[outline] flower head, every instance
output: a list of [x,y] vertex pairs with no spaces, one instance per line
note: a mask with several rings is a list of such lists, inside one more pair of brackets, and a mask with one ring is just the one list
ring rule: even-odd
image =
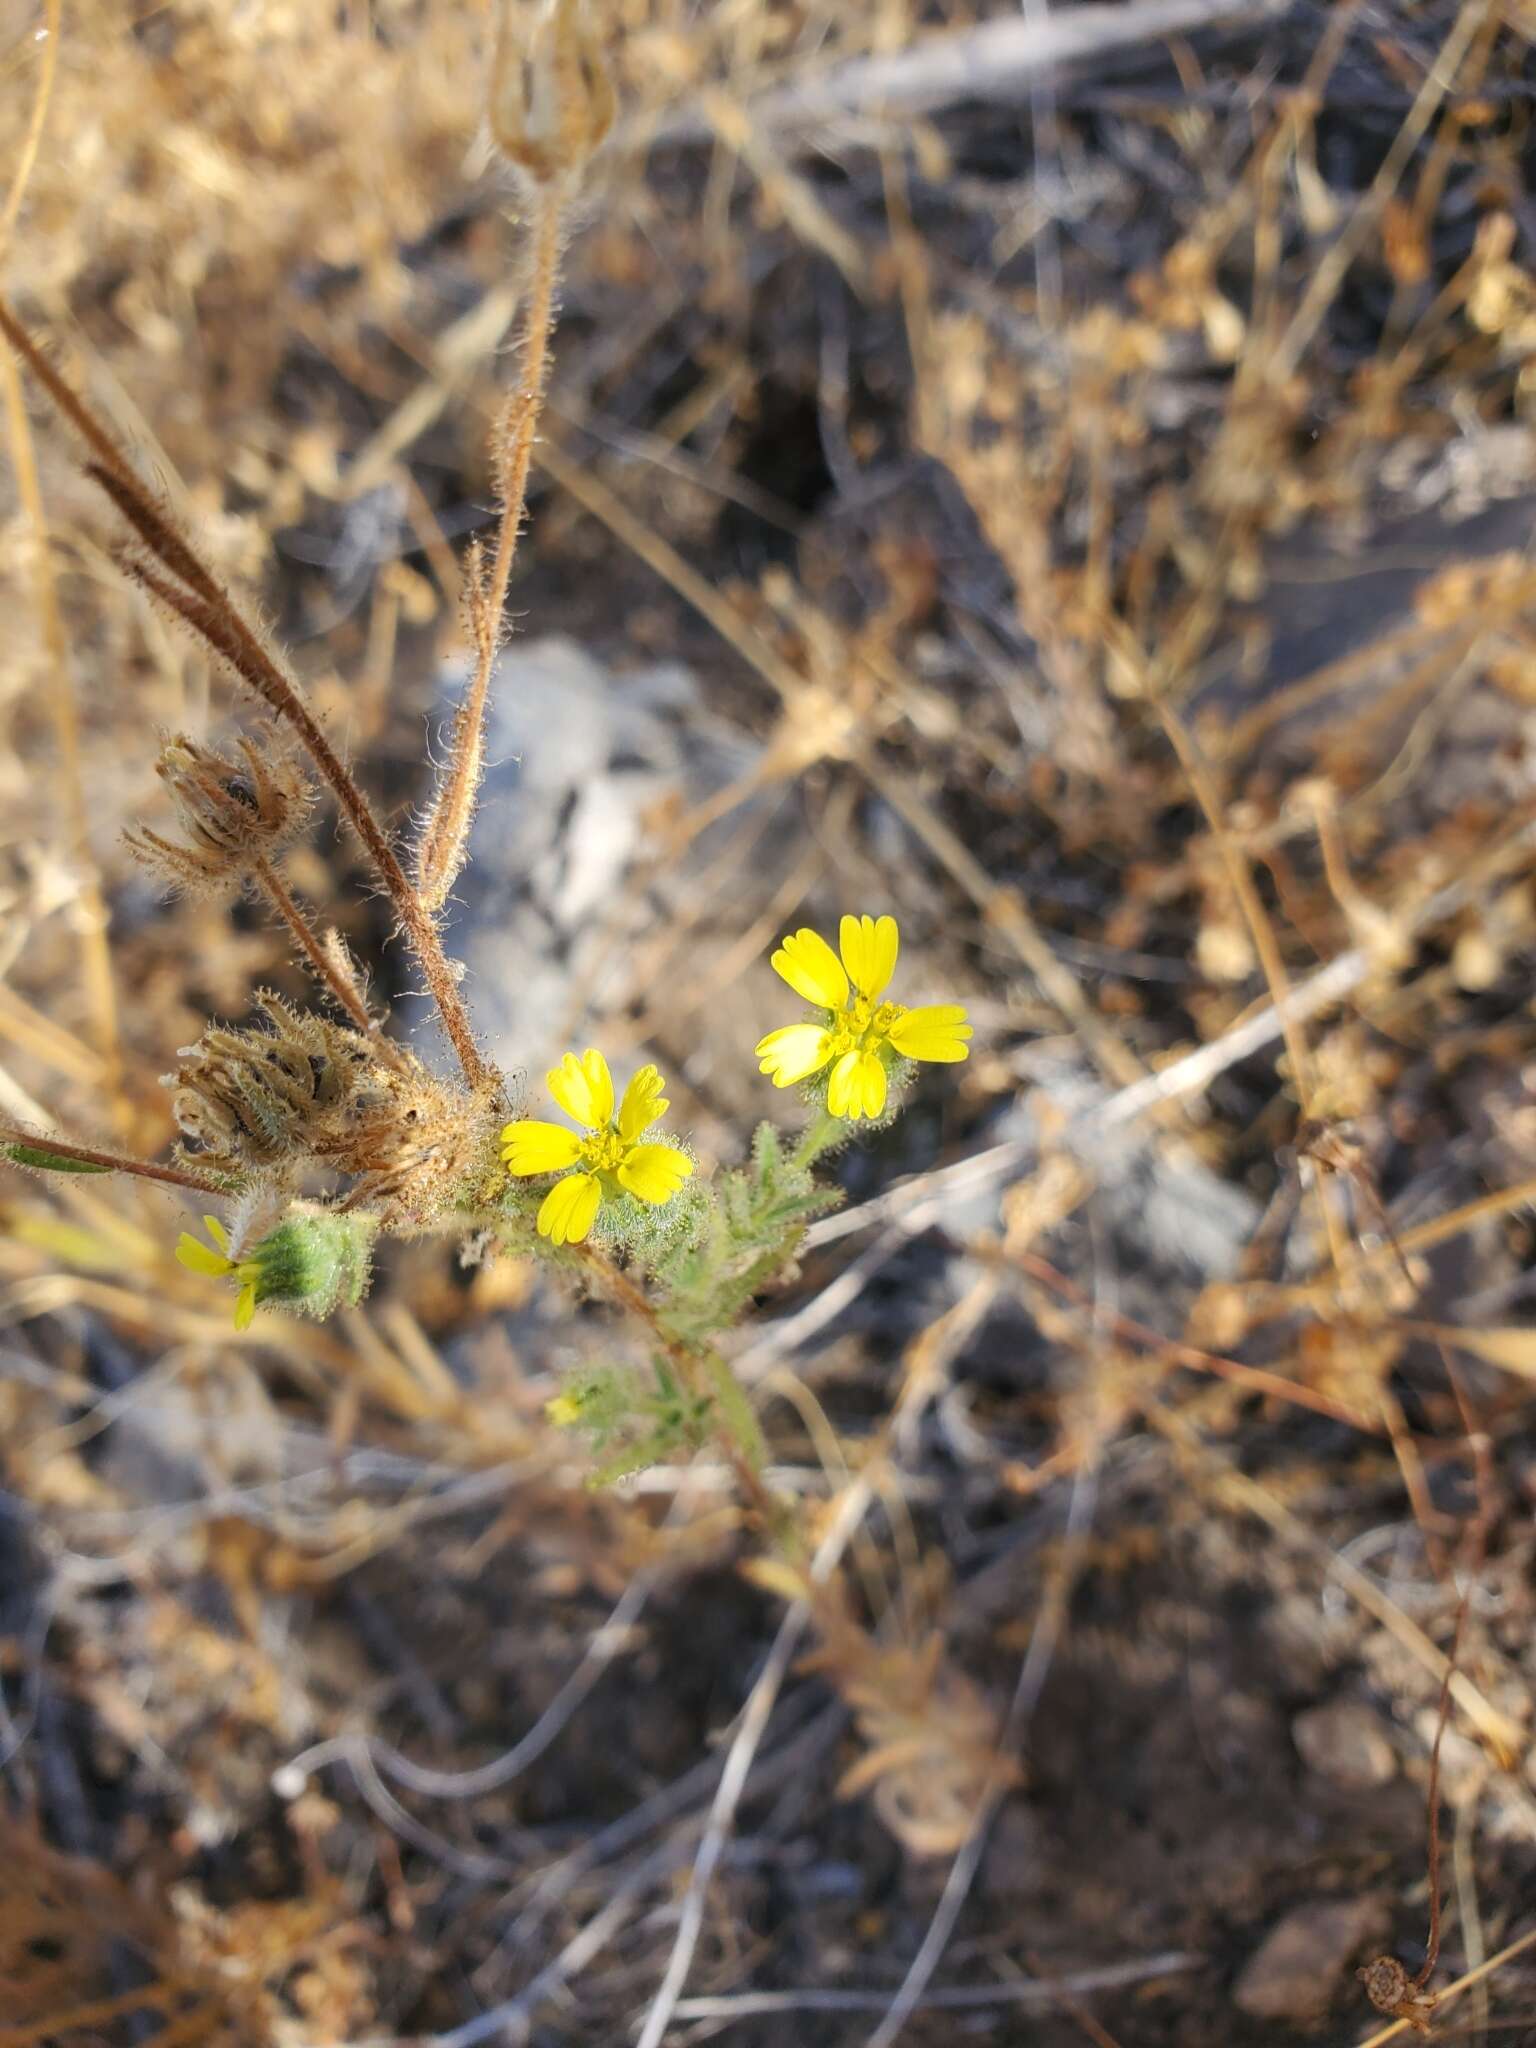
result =
[[215,1216],[202,1218],[211,1245],[184,1231],[175,1250],[179,1262],[196,1273],[233,1278],[239,1286],[233,1323],[240,1331],[250,1326],[256,1307],[272,1301],[297,1312],[323,1318],[339,1305],[355,1306],[367,1289],[372,1241],[378,1228],[376,1219],[364,1213],[333,1210],[309,1203],[294,1203],[275,1226],[238,1258],[231,1253],[228,1232]]
[[895,918],[845,915],[841,920],[838,953],[818,934],[806,927],[786,937],[770,962],[781,977],[819,1013],[816,1020],[787,1026],[767,1034],[755,1047],[763,1071],[783,1088],[827,1071],[826,1106],[831,1115],[852,1119],[881,1116],[886,1106],[891,1069],[898,1059],[950,1063],[967,1059],[972,1030],[960,1005],[934,1005],[912,1008],[881,999],[894,973],[900,944]]
[[190,1232],[182,1232],[176,1248],[176,1257],[181,1264],[194,1272],[215,1277],[231,1276],[240,1284],[234,1315],[234,1327],[241,1331],[249,1326],[254,1316],[262,1270],[260,1263],[253,1258],[238,1260],[230,1255],[228,1236],[221,1222],[214,1216],[205,1215],[202,1220],[212,1245],[205,1244]]
[[546,1077],[554,1101],[582,1128],[579,1132],[552,1122],[524,1119],[509,1123],[502,1132],[503,1158],[510,1174],[521,1179],[557,1171],[564,1175],[547,1193],[537,1217],[537,1231],[557,1245],[580,1242],[588,1236],[604,1197],[627,1193],[652,1207],[667,1204],[693,1172],[693,1162],[678,1148],[654,1141],[642,1142],[642,1136],[667,1110],[662,1078],[654,1065],[643,1066],[630,1081],[615,1115],[615,1093],[611,1073],[601,1051],[591,1048],[581,1054],[569,1053]]

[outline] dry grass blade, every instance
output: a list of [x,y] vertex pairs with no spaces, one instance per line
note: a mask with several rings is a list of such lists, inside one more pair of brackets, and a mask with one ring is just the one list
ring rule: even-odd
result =
[[[819,132],[841,120],[911,120],[953,101],[976,97],[1010,102],[1024,94],[1033,78],[1067,63],[1095,60],[1122,46],[1187,33],[1216,21],[1283,10],[1284,0],[1138,0],[1109,19],[1095,7],[1053,9],[1044,21],[1003,17],[921,37],[914,46],[890,54],[858,58],[771,90],[749,105],[750,117],[768,132],[782,131],[813,147]],[[703,116],[679,115],[661,126],[660,138],[670,142],[705,140],[712,125]]]
[[73,854],[80,874],[82,950],[86,987],[96,1048],[104,1063],[103,1080],[113,1116],[121,1121],[122,1059],[115,975],[108,946],[108,913],[90,844],[76,683],[53,570],[50,536],[18,371],[13,354],[0,345],[0,366],[9,441],[22,501],[31,527],[33,588],[55,686],[49,692],[58,745],[60,778]]

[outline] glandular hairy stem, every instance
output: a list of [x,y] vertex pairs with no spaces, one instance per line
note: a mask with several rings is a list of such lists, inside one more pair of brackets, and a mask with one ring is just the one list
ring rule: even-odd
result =
[[501,509],[496,551],[488,574],[471,582],[468,597],[476,655],[475,668],[454,722],[447,763],[419,831],[415,878],[423,904],[434,914],[442,907],[464,863],[483,761],[486,708],[518,540],[525,515],[527,483],[548,376],[551,337],[554,326],[563,217],[560,189],[551,185],[539,192],[531,256],[531,275],[522,330],[522,373],[500,416],[494,435],[494,458]]
[[0,1148],[18,1164],[32,1164],[46,1170],[46,1160],[52,1157],[109,1172],[118,1172],[211,1195],[227,1192],[229,1183],[184,1168],[143,1160],[130,1155],[85,1146],[24,1130],[0,1126]]
[[340,973],[319,936],[272,864],[259,856],[252,868],[256,881],[293,937],[308,968],[361,1032],[372,1035],[377,1027],[356,987]]

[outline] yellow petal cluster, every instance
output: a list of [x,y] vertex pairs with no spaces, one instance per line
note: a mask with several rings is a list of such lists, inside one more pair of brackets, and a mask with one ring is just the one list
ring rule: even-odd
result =
[[670,1201],[693,1172],[693,1161],[677,1147],[641,1138],[669,1107],[662,1078],[654,1064],[641,1068],[630,1081],[615,1113],[615,1089],[608,1065],[600,1050],[590,1048],[579,1054],[569,1053],[546,1075],[550,1095],[581,1130],[548,1121],[521,1119],[508,1124],[502,1132],[502,1157],[511,1176],[522,1178],[554,1172],[563,1174],[543,1200],[537,1219],[537,1231],[556,1245],[580,1243],[589,1235],[605,1193],[626,1192],[657,1208]]
[[792,1086],[828,1068],[826,1104],[831,1115],[852,1119],[879,1117],[886,1107],[892,1057],[942,1063],[967,1059],[972,1032],[962,1005],[937,1005],[909,1008],[882,998],[894,975],[899,949],[899,929],[893,916],[846,915],[841,920],[837,953],[817,932],[805,927],[786,937],[771,957],[771,965],[791,988],[822,1015],[818,1021],[789,1025],[769,1033],[755,1046],[761,1069],[780,1087]]

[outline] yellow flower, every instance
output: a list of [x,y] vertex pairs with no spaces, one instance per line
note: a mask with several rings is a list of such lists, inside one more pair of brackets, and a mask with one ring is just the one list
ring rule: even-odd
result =
[[666,1204],[693,1172],[693,1162],[680,1149],[657,1142],[639,1142],[643,1133],[667,1111],[662,1079],[654,1064],[640,1069],[629,1083],[615,1117],[615,1092],[609,1068],[600,1050],[590,1049],[579,1055],[570,1052],[546,1078],[555,1103],[583,1128],[580,1133],[551,1122],[525,1119],[509,1123],[502,1132],[504,1162],[513,1177],[529,1177],[556,1171],[564,1175],[547,1194],[537,1216],[537,1231],[557,1245],[582,1242],[589,1234],[604,1195],[626,1191],[652,1207]]
[[894,973],[900,944],[895,918],[845,915],[840,923],[839,955],[814,931],[804,928],[786,937],[770,961],[783,980],[822,1015],[820,1021],[791,1025],[767,1034],[755,1047],[763,1072],[784,1088],[829,1068],[825,1106],[832,1115],[846,1118],[877,1117],[885,1110],[892,1058],[948,1063],[967,1059],[972,1030],[960,1005],[932,1005],[912,1009],[881,999]]
[[176,1248],[176,1257],[181,1264],[194,1272],[215,1277],[233,1276],[240,1284],[234,1315],[234,1328],[245,1330],[253,1320],[262,1268],[256,1260],[236,1260],[230,1256],[227,1233],[217,1218],[205,1214],[202,1221],[215,1250],[188,1232],[182,1232]]

